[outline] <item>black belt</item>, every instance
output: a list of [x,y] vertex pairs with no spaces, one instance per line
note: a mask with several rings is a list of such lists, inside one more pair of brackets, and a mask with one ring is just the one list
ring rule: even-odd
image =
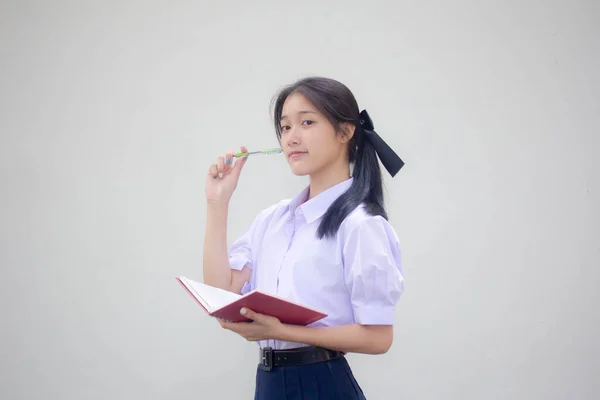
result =
[[264,370],[270,371],[275,366],[294,366],[314,363],[323,362],[341,357],[346,354],[343,352],[317,347],[308,346],[293,349],[275,350],[270,347],[267,347],[260,350],[260,363],[263,367]]

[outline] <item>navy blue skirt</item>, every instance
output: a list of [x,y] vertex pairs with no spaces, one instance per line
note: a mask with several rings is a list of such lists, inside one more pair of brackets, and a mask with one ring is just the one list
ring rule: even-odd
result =
[[281,366],[273,367],[271,371],[266,371],[262,365],[258,364],[256,377],[255,400],[304,400],[309,399],[313,400],[366,399],[350,368],[345,356],[330,361],[296,366]]

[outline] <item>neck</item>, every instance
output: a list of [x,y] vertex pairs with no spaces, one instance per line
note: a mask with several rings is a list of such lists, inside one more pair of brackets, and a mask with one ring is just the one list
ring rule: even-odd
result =
[[329,188],[334,186],[350,178],[350,169],[346,162],[346,165],[328,168],[311,175],[310,178],[310,190],[309,199],[311,199]]

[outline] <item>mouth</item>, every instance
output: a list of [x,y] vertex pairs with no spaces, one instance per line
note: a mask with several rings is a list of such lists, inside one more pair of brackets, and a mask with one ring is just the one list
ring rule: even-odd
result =
[[288,156],[290,159],[295,159],[300,157],[306,154],[308,152],[295,151],[293,151],[289,153]]

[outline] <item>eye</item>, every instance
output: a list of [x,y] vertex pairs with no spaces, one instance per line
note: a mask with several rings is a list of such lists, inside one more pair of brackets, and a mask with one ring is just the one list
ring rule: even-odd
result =
[[303,125],[312,125],[313,121],[311,120],[304,120],[303,123]]
[[286,125],[287,126],[281,126],[280,128],[282,132],[284,132],[288,130],[289,128],[290,130],[290,127]]

